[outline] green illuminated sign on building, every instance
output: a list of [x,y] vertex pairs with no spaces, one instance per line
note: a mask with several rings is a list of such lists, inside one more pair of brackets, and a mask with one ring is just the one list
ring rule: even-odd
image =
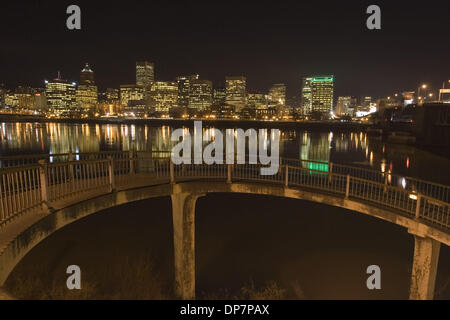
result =
[[316,82],[332,82],[334,81],[334,77],[316,77],[311,81]]

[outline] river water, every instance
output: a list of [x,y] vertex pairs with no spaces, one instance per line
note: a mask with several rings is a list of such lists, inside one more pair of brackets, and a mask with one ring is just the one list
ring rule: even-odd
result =
[[[403,229],[375,219],[341,209],[308,202],[267,197],[219,194],[201,198],[197,205],[196,230],[196,245],[197,295],[201,297],[221,297],[238,296],[242,286],[263,287],[271,281],[284,293],[283,297],[295,299],[407,299],[410,268],[413,251],[413,238]],[[66,266],[77,263],[88,274],[90,291],[80,298],[138,298],[169,297],[173,271],[170,207],[170,199],[154,199],[112,209],[77,222],[59,231],[44,241],[25,258],[12,274],[8,283],[20,297],[55,298],[65,297],[63,288]],[[387,144],[362,132],[327,132],[281,129],[280,156],[291,158],[328,162],[360,166],[404,176],[410,176],[450,185],[450,160],[410,146]],[[46,123],[0,123],[0,157],[28,154],[111,151],[116,150],[170,150],[173,145],[170,138],[174,128],[168,126]],[[444,247],[441,252],[438,280],[439,298],[450,299],[450,256],[448,248]],[[366,289],[366,268],[374,264],[382,266],[383,290],[374,292]],[[151,267],[141,260],[152,261]],[[160,296],[153,292],[167,292]],[[19,283],[22,291],[16,291]],[[206,133],[212,128],[203,128]],[[158,275],[152,278],[148,274]]]

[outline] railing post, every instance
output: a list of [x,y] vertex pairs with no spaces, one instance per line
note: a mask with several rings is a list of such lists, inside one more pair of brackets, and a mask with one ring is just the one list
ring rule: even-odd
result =
[[384,189],[384,193],[387,193],[388,180],[388,176],[386,172],[385,174],[385,178]]
[[351,177],[350,174],[348,174],[346,180],[346,194],[345,198],[348,199],[349,199],[350,191],[350,181]]
[[420,212],[422,201],[423,198],[421,194],[418,194],[417,197],[416,212],[416,216],[415,214],[416,219],[420,219]]
[[109,182],[110,186],[110,192],[114,192],[116,190],[115,181],[114,165],[114,161],[112,157],[110,155],[108,158],[109,163],[108,161]]
[[289,167],[287,164],[285,167],[285,187],[288,188],[289,184]]
[[130,174],[134,174],[135,172],[135,167],[134,156],[134,152],[135,151],[131,150],[129,152],[129,157],[130,165],[129,163],[130,169]]
[[331,185],[332,181],[332,176],[333,168],[333,164],[334,163],[330,162],[329,167],[329,182]]
[[40,183],[41,195],[42,209],[44,210],[48,210],[49,208],[49,196],[48,191],[49,193],[48,186],[48,168],[46,160],[39,160],[38,163],[40,167],[39,168]]
[[170,182],[171,184],[175,184],[175,174],[174,165],[172,161],[170,159]]
[[227,183],[230,184],[232,183],[232,166],[231,164],[227,164]]
[[74,159],[72,151],[70,151],[68,155],[69,169],[69,180],[71,183],[74,179],[74,170],[72,162],[74,161]]

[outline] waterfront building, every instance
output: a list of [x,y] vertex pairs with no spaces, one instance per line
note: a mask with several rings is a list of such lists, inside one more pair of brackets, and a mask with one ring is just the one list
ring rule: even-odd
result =
[[144,89],[142,86],[134,85],[121,85],[120,88],[120,102],[124,107],[128,106],[129,102],[132,101],[140,101],[144,99]]
[[344,96],[342,97],[338,97],[337,103],[336,106],[334,113],[337,116],[341,116],[350,115],[350,110],[352,107],[352,97],[348,96]]
[[189,104],[189,108],[203,111],[209,109],[212,104],[212,82],[207,80],[190,80]]
[[333,110],[334,84],[334,76],[322,76],[318,77],[313,77],[311,81],[311,113],[320,113],[328,116]]
[[147,61],[143,61],[141,62],[136,62],[136,86],[140,86],[148,89],[155,80],[154,71],[154,64]]
[[181,77],[177,77],[178,90],[177,103],[179,107],[185,108],[189,106],[189,94],[190,82],[190,78],[185,76],[179,76]]
[[226,77],[226,103],[234,107],[236,111],[239,111],[246,106],[246,78],[242,76],[237,77]]
[[90,67],[88,63],[86,63],[84,68],[80,71],[80,82],[77,89],[76,94],[76,103],[79,108],[83,111],[87,111],[95,109],[98,102],[98,89],[95,84],[94,73]]
[[225,88],[215,88],[213,91],[213,105],[218,107],[222,106],[226,104],[226,92]]
[[50,81],[46,81],[45,96],[46,94],[47,104],[50,112],[57,114],[66,114],[74,111],[76,104],[76,83],[62,79],[58,73],[58,78],[54,79]]
[[247,106],[253,109],[267,109],[269,97],[266,95],[262,93],[249,93],[247,97]]
[[92,69],[90,67],[88,63],[86,63],[84,68],[81,70],[80,75],[80,84],[85,85],[95,85],[94,73]]
[[275,84],[269,89],[270,104],[276,106],[285,106],[286,104],[286,85],[284,84]]
[[314,78],[308,77],[304,77],[302,81],[301,108],[304,115],[309,115],[312,111],[312,79]]
[[150,89],[150,98],[154,105],[155,111],[159,112],[168,113],[171,108],[177,107],[178,95],[178,82],[171,82],[155,81],[152,85]]

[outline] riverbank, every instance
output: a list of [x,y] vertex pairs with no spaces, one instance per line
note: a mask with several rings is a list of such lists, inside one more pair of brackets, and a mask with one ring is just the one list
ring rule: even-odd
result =
[[[318,130],[327,130],[341,132],[350,132],[361,131],[365,132],[370,126],[370,124],[354,122],[322,121],[273,121],[251,120],[206,119],[198,119],[202,121],[205,126],[213,126],[223,128],[280,128],[293,129]],[[158,126],[165,125],[175,127],[193,127],[194,119],[157,119],[153,118],[143,119],[133,119],[129,118],[125,119],[113,118],[79,119],[64,119],[46,118],[38,116],[21,116],[0,114],[0,122],[20,122],[57,123],[78,124],[82,123],[93,124],[104,124],[145,125],[153,125]]]

